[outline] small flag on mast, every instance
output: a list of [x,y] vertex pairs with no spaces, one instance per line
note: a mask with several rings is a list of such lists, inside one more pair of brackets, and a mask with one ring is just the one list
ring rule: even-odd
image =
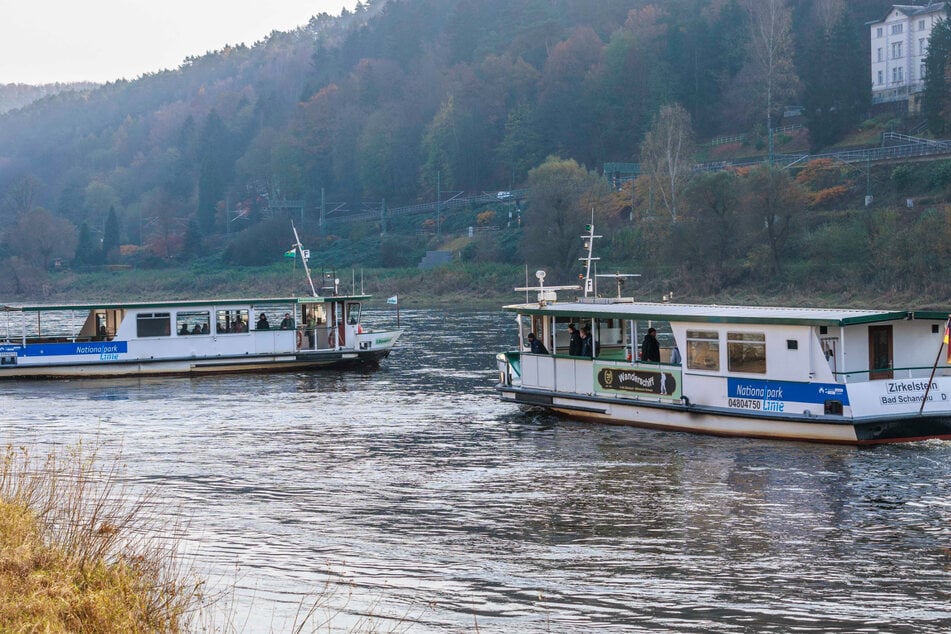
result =
[[294,249],[290,249],[292,250],[287,251],[284,253],[284,257],[291,258],[295,258],[296,256],[296,250]]
[[397,305],[398,303],[398,297],[399,296],[395,295],[387,299],[387,304]]
[[943,339],[944,343],[947,347],[947,363],[951,366],[951,317],[950,315],[948,321],[946,324],[945,334]]

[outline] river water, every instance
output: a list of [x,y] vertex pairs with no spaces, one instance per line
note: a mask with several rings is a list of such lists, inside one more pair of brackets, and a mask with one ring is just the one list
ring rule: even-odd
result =
[[[105,454],[121,451],[129,479],[158,493],[158,513],[190,522],[185,545],[192,565],[217,588],[230,588],[225,619],[242,632],[288,631],[301,605],[317,602],[319,631],[506,632],[648,631],[695,632],[920,632],[951,631],[951,442],[933,442],[866,448],[719,438],[577,423],[500,404],[494,391],[494,353],[515,343],[511,317],[497,312],[454,312],[402,310],[405,339],[378,371],[100,381],[0,383],[0,422],[9,442],[46,446],[98,439]],[[392,326],[393,312],[370,312],[366,321]]]

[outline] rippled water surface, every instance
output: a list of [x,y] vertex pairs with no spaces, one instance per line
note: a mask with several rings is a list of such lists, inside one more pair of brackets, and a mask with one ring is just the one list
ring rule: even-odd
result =
[[[536,632],[615,631],[823,632],[951,630],[951,443],[932,442],[867,449],[718,438],[574,423],[500,404],[494,391],[494,353],[513,343],[510,315],[403,310],[404,340],[378,371],[100,381],[0,383],[0,420],[9,441],[45,446],[98,437],[107,453],[120,450],[132,479],[157,489],[163,515],[187,517],[195,566],[216,585],[235,587],[230,618],[244,631],[286,631],[303,596],[321,595],[322,630]],[[394,321],[389,312],[367,315],[381,324]]]

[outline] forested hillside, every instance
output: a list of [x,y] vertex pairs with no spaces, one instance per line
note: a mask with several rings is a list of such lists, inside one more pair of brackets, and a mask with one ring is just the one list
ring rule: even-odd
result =
[[40,99],[65,91],[86,91],[94,89],[97,85],[89,82],[75,82],[73,83],[59,83],[38,85],[16,84],[0,84],[0,114],[26,106]]
[[[514,221],[501,222],[508,209],[497,208],[477,222],[502,229],[490,244],[469,245],[470,260],[548,263],[545,250],[519,234],[523,210],[526,233],[550,232],[553,208],[571,198],[576,209],[556,222],[564,235],[576,235],[579,210],[597,200],[599,213],[619,230],[608,247],[615,260],[636,259],[647,251],[624,242],[648,237],[635,221],[661,207],[666,231],[652,240],[686,240],[704,204],[723,210],[697,192],[693,177],[664,184],[649,177],[671,166],[661,136],[676,130],[686,140],[679,164],[691,165],[705,154],[703,142],[718,135],[742,134],[751,150],[762,154],[794,137],[766,133],[781,124],[791,105],[804,108],[803,128],[794,139],[814,151],[841,141],[870,115],[867,20],[882,18],[891,3],[875,0],[597,0],[371,0],[338,17],[321,14],[296,31],[185,60],[181,68],[83,91],[62,92],[0,117],[0,216],[5,232],[0,253],[13,292],[57,260],[77,267],[112,262],[185,261],[222,249],[226,262],[259,263],[279,258],[286,240],[267,228],[268,211],[283,201],[302,201],[304,230],[316,240],[336,240],[315,226],[320,205],[358,212],[369,202],[391,206],[434,200],[438,194],[534,188]],[[755,233],[717,253],[715,290],[754,268],[781,274],[793,233],[767,219],[767,241]],[[349,228],[346,236],[370,264],[411,264],[407,255],[438,244],[417,234],[433,227],[394,223],[387,229],[413,236],[413,240],[360,242],[384,227]],[[822,196],[819,208],[828,209],[835,186],[842,202],[854,193],[855,174],[842,174],[837,182],[812,181],[790,196],[793,202]],[[648,171],[636,182],[609,193],[607,182],[594,176],[606,162],[638,162]],[[774,179],[769,169],[765,175],[728,173],[702,181],[707,188],[730,187],[729,179]],[[550,190],[561,178],[576,185],[560,199]],[[655,263],[676,261],[676,253],[654,253]]]

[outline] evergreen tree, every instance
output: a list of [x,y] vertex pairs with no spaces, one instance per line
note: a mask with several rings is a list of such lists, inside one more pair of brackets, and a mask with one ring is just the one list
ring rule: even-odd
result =
[[202,255],[203,249],[201,230],[199,224],[193,216],[188,223],[184,237],[183,246],[183,255],[187,258],[194,258]]
[[[868,64],[867,53],[863,45],[864,36],[850,12],[846,11],[840,17],[829,32],[819,36],[807,56],[811,63],[805,65],[803,103],[813,151],[829,146],[843,138],[867,113],[871,98],[871,87],[868,78]],[[836,63],[828,64],[833,58]]]
[[218,203],[224,199],[229,182],[233,164],[229,165],[228,132],[222,117],[213,109],[209,114],[200,135],[198,151],[199,157],[198,206],[197,211],[200,225],[204,233],[208,234],[214,231],[216,221],[215,217]]
[[80,227],[75,255],[73,261],[74,265],[79,266],[93,265],[99,261],[101,252],[97,243],[91,232],[87,222],[83,222]]
[[120,228],[118,219],[114,207],[111,206],[105,223],[102,247],[102,261],[108,261],[110,257],[117,252],[120,244]]
[[945,75],[951,50],[951,21],[944,20],[933,28],[929,41],[926,62],[925,86],[922,102],[922,110],[928,124],[929,129],[934,135],[942,136],[948,128],[951,115],[948,108],[949,104],[948,95],[948,81]]

